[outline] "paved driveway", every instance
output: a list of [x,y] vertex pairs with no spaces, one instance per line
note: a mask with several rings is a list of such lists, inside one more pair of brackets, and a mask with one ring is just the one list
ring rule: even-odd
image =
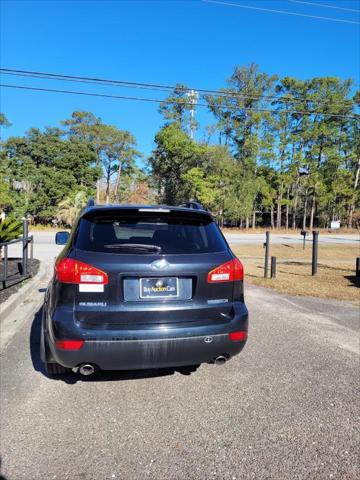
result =
[[1,356],[1,451],[4,475],[8,480],[57,479],[93,480],[112,479],[240,479],[359,479],[359,351],[358,346],[359,312],[352,306],[336,302],[284,297],[248,285],[247,301],[251,317],[249,342],[242,353],[223,366],[204,365],[189,377],[172,371],[113,373],[102,373],[84,380],[71,375],[62,380],[53,380],[45,377],[39,357],[39,337],[40,313],[24,322],[11,339]]

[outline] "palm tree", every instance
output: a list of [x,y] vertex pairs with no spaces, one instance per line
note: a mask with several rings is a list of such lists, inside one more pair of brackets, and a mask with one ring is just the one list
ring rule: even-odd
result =
[[67,197],[58,204],[57,216],[61,222],[67,225],[72,226],[81,209],[85,207],[88,197],[87,193],[84,191],[78,191],[75,195]]

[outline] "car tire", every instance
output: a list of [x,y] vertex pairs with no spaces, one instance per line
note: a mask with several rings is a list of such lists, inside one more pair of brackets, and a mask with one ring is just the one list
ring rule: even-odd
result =
[[200,365],[198,364],[194,365],[192,365],[180,367],[179,366],[176,370],[183,375],[189,375],[194,372],[198,369]]
[[69,369],[57,363],[51,363],[45,362],[45,369],[47,374],[51,376],[63,375],[69,372]]
[[40,341],[40,355],[41,361],[45,364],[46,362],[47,354],[45,342],[45,337],[43,324],[43,322],[41,326]]

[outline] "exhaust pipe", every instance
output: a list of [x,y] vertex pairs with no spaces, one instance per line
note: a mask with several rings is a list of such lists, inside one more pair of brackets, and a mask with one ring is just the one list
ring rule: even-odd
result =
[[223,355],[219,355],[219,356],[215,358],[214,363],[217,365],[223,365],[227,360],[227,358]]
[[81,375],[88,376],[94,373],[95,371],[95,369],[93,365],[89,364],[83,364],[79,366],[79,371]]

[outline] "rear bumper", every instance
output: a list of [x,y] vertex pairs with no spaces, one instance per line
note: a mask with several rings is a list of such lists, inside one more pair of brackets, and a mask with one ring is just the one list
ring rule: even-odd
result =
[[[68,368],[72,368],[82,363],[92,363],[104,370],[120,370],[157,368],[183,366],[211,362],[219,355],[223,355],[229,358],[237,354],[243,349],[245,342],[234,342],[230,340],[228,333],[239,330],[248,331],[248,313],[245,305],[239,302],[234,318],[229,322],[213,325],[170,327],[159,326],[151,328],[113,330],[97,329],[86,330],[72,322],[65,329],[63,320],[57,318],[51,322],[51,327],[46,336],[49,353],[48,361],[54,361]],[[83,347],[76,351],[67,351],[56,348],[55,340],[66,338],[86,340]]]
[[104,370],[117,370],[142,369],[183,366],[210,362],[220,355],[224,355],[228,358],[240,352],[246,342],[231,342],[226,334],[212,337],[211,344],[205,343],[204,337],[177,338],[156,340],[102,341],[93,341],[85,342],[84,347],[78,351],[64,351],[51,347],[54,359],[63,366],[71,368],[83,363],[92,363]]

